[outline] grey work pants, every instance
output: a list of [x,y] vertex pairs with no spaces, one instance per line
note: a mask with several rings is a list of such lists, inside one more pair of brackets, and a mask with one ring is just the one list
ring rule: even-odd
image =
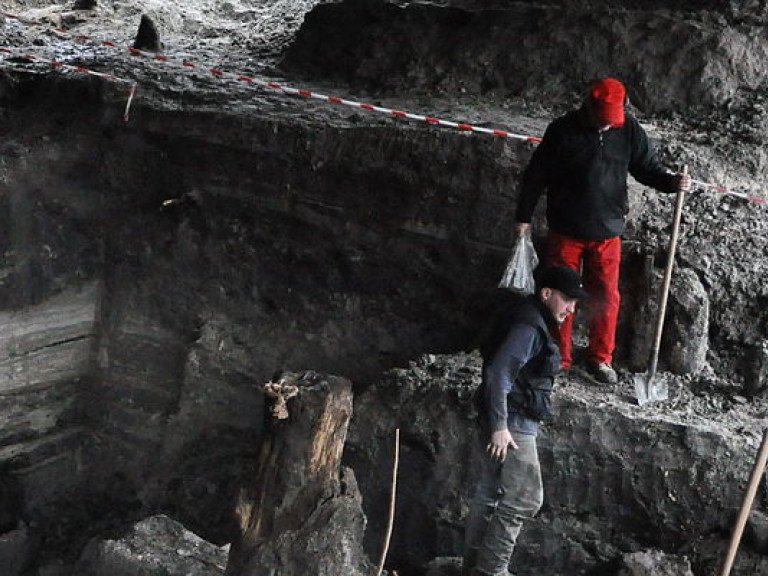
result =
[[467,555],[473,557],[476,570],[489,576],[507,576],[509,563],[523,522],[537,513],[543,502],[543,489],[535,436],[512,432],[512,436],[518,446],[517,450],[509,450],[504,462],[493,461],[488,455],[484,460],[482,474],[470,510],[466,528],[466,543]]

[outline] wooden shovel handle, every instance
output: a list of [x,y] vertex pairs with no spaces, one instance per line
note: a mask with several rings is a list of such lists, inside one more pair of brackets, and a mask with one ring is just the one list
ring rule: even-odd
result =
[[768,430],[766,430],[763,435],[762,443],[759,450],[757,460],[755,463],[747,490],[743,499],[742,506],[736,523],[733,529],[732,535],[728,551],[723,563],[720,576],[729,576],[740,542],[742,534],[751,510],[752,506],[762,475],[766,468],[766,463],[768,460]]
[[[678,239],[682,210],[685,199],[685,193],[682,189],[677,191],[676,202],[674,214],[672,231],[669,243],[668,252],[668,257],[663,281],[655,334],[654,338],[649,370],[651,377],[655,374],[656,368],[663,330],[663,326],[672,274]],[[687,174],[688,170],[687,164],[682,167],[682,174]]]

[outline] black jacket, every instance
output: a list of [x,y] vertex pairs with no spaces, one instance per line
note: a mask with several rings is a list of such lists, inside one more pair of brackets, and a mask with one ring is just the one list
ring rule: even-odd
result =
[[571,112],[551,123],[523,175],[522,186],[516,217],[518,222],[529,223],[542,192],[547,191],[547,219],[550,230],[572,237],[589,240],[601,240],[621,235],[625,227],[625,217],[628,210],[627,177],[628,173],[641,183],[666,193],[673,193],[676,189],[675,175],[667,170],[660,164],[644,130],[635,118],[627,113],[624,126],[610,129],[601,133],[589,126],[586,117],[586,109]]

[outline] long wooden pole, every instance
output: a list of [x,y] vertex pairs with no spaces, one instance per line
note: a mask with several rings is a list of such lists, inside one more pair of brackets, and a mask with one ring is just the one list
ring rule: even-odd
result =
[[380,560],[377,572],[377,576],[381,576],[388,551],[393,528],[395,511],[396,497],[397,475],[399,463],[399,435],[400,431],[398,427],[395,432],[395,444],[390,503],[388,526],[383,549]]
[[732,533],[730,544],[727,554],[721,569],[720,576],[727,576],[730,574],[745,526],[750,513],[755,496],[762,476],[766,468],[766,463],[768,460],[768,429],[763,434],[762,442],[758,453],[758,457],[753,469],[748,488],[743,500],[741,509]]
[[[672,230],[669,242],[668,253],[668,259],[666,264],[661,293],[661,298],[659,306],[656,326],[648,370],[648,389],[656,373],[666,310],[674,263],[678,241],[682,210],[685,200],[686,192],[679,190],[676,197],[676,202],[674,213]],[[682,174],[688,174],[688,165],[682,166]]]

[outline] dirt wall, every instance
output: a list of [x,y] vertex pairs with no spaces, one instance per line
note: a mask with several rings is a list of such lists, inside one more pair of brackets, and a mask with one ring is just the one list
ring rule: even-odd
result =
[[402,8],[383,2],[347,2],[318,6],[307,17],[281,65],[288,73],[306,78],[334,80],[373,92],[466,94],[489,99],[521,98],[550,105],[579,94],[590,79],[607,75],[619,77],[629,86],[630,99],[640,110],[651,113],[725,104],[741,88],[762,86],[765,77],[768,46],[759,25],[729,25],[712,12],[689,13],[660,10],[605,11],[576,7],[520,6],[470,11],[459,8],[417,4]]

